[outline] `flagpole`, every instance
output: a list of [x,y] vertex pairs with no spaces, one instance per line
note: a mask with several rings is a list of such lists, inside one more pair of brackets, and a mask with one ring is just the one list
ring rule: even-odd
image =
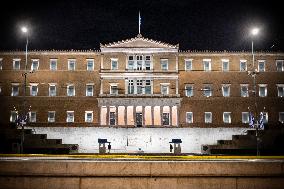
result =
[[139,29],[139,35],[141,33],[140,30],[141,25],[141,21],[140,10],[139,13],[138,23]]

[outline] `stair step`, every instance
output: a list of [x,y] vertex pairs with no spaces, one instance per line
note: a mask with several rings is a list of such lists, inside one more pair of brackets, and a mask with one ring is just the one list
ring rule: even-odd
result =
[[26,140],[25,138],[25,142],[24,140],[25,145],[32,144],[62,144],[62,139],[43,139],[31,138],[27,138]]
[[230,140],[217,140],[217,143],[218,145],[229,144],[231,145],[234,144],[234,141]]
[[47,134],[27,134],[26,136],[25,134],[25,139],[47,139]]
[[[10,135],[14,135],[21,134],[23,132],[22,129],[8,129],[6,130],[5,129],[1,130],[2,135],[3,134]],[[32,134],[33,132],[33,130],[31,129],[24,129],[24,133],[27,134]]]
[[251,139],[256,138],[252,135],[232,135],[232,140],[253,140]]

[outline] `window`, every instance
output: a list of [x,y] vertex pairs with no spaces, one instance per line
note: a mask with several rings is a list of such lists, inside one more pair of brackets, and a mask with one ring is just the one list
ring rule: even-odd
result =
[[136,82],[137,90],[137,94],[143,94],[143,80],[137,80]]
[[10,122],[14,122],[12,123],[16,122],[17,118],[18,120],[18,111],[11,111],[10,120]]
[[38,70],[39,66],[39,60],[37,59],[32,59],[31,70],[35,71]]
[[208,97],[212,96],[212,85],[210,84],[205,84],[204,86],[203,93],[205,97]]
[[205,112],[204,117],[205,115],[205,123],[212,123],[212,112]]
[[85,111],[85,122],[91,123],[92,121],[93,123],[93,111]]
[[3,59],[1,57],[0,59],[0,70],[2,70],[3,63]]
[[185,87],[185,95],[188,97],[192,97],[193,95],[193,85],[187,84]]
[[49,96],[56,96],[56,84],[49,84]]
[[282,123],[284,123],[284,112],[279,112],[279,121]]
[[260,112],[263,113],[263,123],[268,123],[268,112]]
[[231,112],[223,112],[223,122],[226,123],[231,123]]
[[68,59],[68,70],[70,71],[74,71],[75,69],[76,64],[76,60],[74,59]]
[[30,96],[37,96],[38,92],[38,84],[32,83],[30,83]]
[[193,112],[186,112],[186,123],[193,123]]
[[110,88],[110,94],[115,95],[119,94],[118,93],[118,88],[117,84],[109,84],[111,85]]
[[265,72],[265,60],[259,60],[258,63],[258,71],[261,72]]
[[67,96],[75,96],[75,88],[73,84],[69,84],[68,86],[67,84]]
[[240,85],[241,89],[241,97],[249,97],[249,95],[248,84],[242,84]]
[[69,122],[74,122],[74,111],[67,111],[67,117],[66,122],[71,123]]
[[284,84],[277,84],[278,97],[284,97]]
[[136,61],[137,59],[136,66],[137,71],[138,70],[142,70],[143,66],[143,56],[141,55],[137,56],[136,57]]
[[185,59],[185,70],[188,71],[192,71],[192,59]]
[[240,63],[240,71],[244,72],[247,71],[247,61],[245,60],[241,60]]
[[267,84],[259,84],[259,97],[266,97],[267,95]]
[[152,94],[151,80],[145,80],[145,94]]
[[284,60],[276,60],[276,67],[277,71],[282,72],[284,71]]
[[222,59],[222,71],[224,72],[228,72],[229,70],[229,60],[227,59]]
[[93,96],[93,88],[94,84],[87,84],[86,87],[86,96]]
[[48,111],[48,122],[53,123],[51,122],[55,122],[55,111]]
[[19,84],[17,83],[13,83],[12,86],[11,96],[19,96]]
[[152,94],[152,80],[146,79],[147,80],[137,79],[138,80],[133,79],[129,79],[127,83],[126,81],[126,86],[128,90],[128,94]]
[[223,97],[229,97],[230,95],[230,84],[223,84],[222,87],[222,93]]
[[145,69],[147,70],[151,70],[151,56],[145,56]]
[[20,70],[20,63],[21,59],[13,59],[13,69],[16,70]]
[[129,70],[133,70],[134,68],[134,56],[128,56],[128,65],[127,69]]
[[134,81],[132,80],[128,80],[128,94],[134,94]]
[[211,59],[203,59],[203,63],[204,71],[211,71]]
[[128,64],[128,70],[134,70],[134,61],[129,61]]
[[249,112],[242,112],[242,123],[249,123]]
[[36,122],[36,112],[29,112],[29,122],[34,123]]
[[149,55],[129,55],[128,58],[127,69],[130,70],[151,70],[151,56]]
[[161,66],[161,70],[165,71],[168,70],[168,59],[162,59],[160,60]]
[[164,95],[168,95],[169,93],[169,84],[161,84],[161,94]]
[[112,57],[111,62],[111,70],[118,70],[118,59],[113,59]]
[[50,70],[53,71],[57,70],[57,59],[50,59]]
[[94,69],[94,59],[87,59],[87,71],[93,71]]

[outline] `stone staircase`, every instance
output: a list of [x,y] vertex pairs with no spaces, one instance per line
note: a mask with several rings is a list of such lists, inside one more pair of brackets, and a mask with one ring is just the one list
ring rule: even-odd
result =
[[[256,155],[257,151],[256,146],[257,146],[256,131],[254,130],[247,130],[246,135],[232,135],[232,140],[217,140],[217,144],[211,145],[202,145],[201,150],[202,154],[207,155]],[[263,130],[258,130],[259,146],[259,150],[261,155],[284,155],[284,128],[280,127],[274,127],[274,128]]]
[[62,139],[49,139],[47,138],[47,134],[35,134],[32,129],[25,129],[22,131],[21,129],[17,129],[10,126],[5,126],[7,127],[1,127],[0,130],[0,153],[20,153],[21,144],[22,132],[24,133],[24,142],[23,149],[24,153],[43,154],[63,154],[78,153],[78,144],[62,144]]

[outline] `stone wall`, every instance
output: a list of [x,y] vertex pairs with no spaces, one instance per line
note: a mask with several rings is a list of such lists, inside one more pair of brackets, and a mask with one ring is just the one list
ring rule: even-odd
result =
[[98,153],[98,138],[105,138],[111,142],[112,148],[111,153],[135,153],[139,151],[139,148],[146,153],[169,153],[169,142],[174,138],[180,138],[182,141],[181,148],[182,146],[182,153],[201,153],[201,144],[215,144],[220,139],[224,140],[231,139],[233,134],[244,134],[247,128],[172,128],[119,128],[97,127],[30,127],[35,130],[37,134],[47,134],[48,139],[56,139],[61,138],[63,143],[79,144],[79,153]]

